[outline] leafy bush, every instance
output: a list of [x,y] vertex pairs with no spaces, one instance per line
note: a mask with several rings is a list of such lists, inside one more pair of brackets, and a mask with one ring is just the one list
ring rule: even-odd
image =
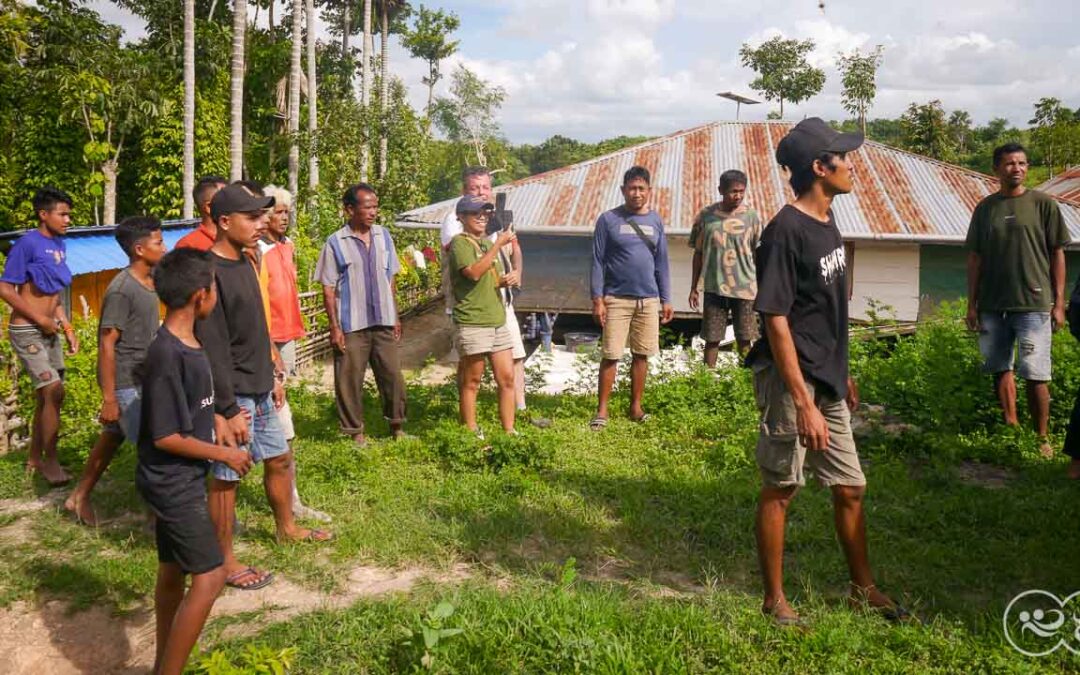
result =
[[229,653],[234,650],[218,649],[196,659],[191,665],[191,669],[198,675],[245,675],[255,673],[270,675],[284,675],[289,672],[298,651],[294,646],[278,650],[258,644],[250,644],[237,653]]
[[455,469],[464,470],[487,469],[498,471],[511,466],[539,468],[548,466],[553,458],[556,440],[551,434],[546,434],[525,426],[513,435],[499,431],[491,434],[487,440],[481,440],[471,431],[456,421],[444,420],[437,425],[430,436],[428,450],[436,459]]

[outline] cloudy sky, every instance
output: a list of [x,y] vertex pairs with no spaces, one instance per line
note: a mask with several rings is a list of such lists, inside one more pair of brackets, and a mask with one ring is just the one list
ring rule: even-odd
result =
[[[823,12],[813,0],[426,0],[425,4],[451,10],[461,16],[460,53],[443,64],[447,74],[460,62],[509,93],[500,117],[506,136],[514,142],[536,142],[556,133],[590,141],[617,135],[660,135],[708,121],[734,119],[734,104],[715,97],[716,92],[731,90],[754,96],[748,85],[755,75],[738,64],[738,49],[743,42],[758,43],[775,35],[814,39],[818,45],[811,62],[827,71],[824,92],[798,106],[785,105],[785,118],[796,119],[812,115],[834,118],[846,117],[839,103],[840,82],[834,64],[837,52],[885,46],[873,116],[898,116],[909,103],[941,99],[947,110],[965,109],[979,124],[999,115],[1018,125],[1028,121],[1035,99],[1054,95],[1072,107],[1080,107],[1080,33],[1075,30],[1075,0],[826,0]],[[391,55],[393,69],[408,84],[414,105],[423,106],[427,91],[420,81],[427,66],[412,59],[395,42]],[[132,39],[143,33],[141,22],[105,0],[92,3],[107,19],[123,24]],[[775,103],[742,108],[743,120],[763,119]]]

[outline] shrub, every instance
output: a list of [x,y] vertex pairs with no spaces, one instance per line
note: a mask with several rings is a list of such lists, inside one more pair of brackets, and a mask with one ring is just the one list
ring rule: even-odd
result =
[[541,468],[549,465],[554,455],[554,447],[557,440],[550,434],[546,434],[531,428],[523,428],[512,436],[501,431],[492,433],[488,439],[482,440],[460,423],[445,419],[437,425],[431,434],[428,448],[434,458],[452,468],[460,470],[490,469],[498,471],[510,466]]

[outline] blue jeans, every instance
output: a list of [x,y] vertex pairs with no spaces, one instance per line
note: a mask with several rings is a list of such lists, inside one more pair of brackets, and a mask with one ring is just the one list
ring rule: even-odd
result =
[[979,347],[984,360],[984,370],[989,373],[998,374],[1013,370],[1015,356],[1016,374],[1023,379],[1036,382],[1047,382],[1051,380],[1051,356],[1052,324],[1049,312],[980,312]]
[[104,431],[125,439],[133,444],[137,444],[139,435],[141,415],[141,391],[136,387],[116,389],[115,394],[119,409],[119,417],[117,421],[108,423],[103,426]]
[[[289,449],[270,393],[255,397],[237,396],[237,404],[250,415],[249,429],[249,444],[248,449],[255,464],[287,453]],[[223,463],[215,462],[213,466],[213,476],[223,481],[238,482],[242,477]]]

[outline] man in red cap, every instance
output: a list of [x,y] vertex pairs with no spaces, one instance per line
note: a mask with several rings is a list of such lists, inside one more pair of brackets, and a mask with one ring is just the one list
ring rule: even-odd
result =
[[788,603],[783,590],[783,550],[787,507],[804,482],[806,467],[833,493],[836,530],[848,564],[851,581],[849,600],[854,606],[871,608],[894,622],[908,617],[909,613],[876,588],[869,566],[863,510],[865,483],[851,430],[850,415],[857,405],[857,391],[848,374],[848,272],[844,246],[831,209],[834,197],[852,191],[852,167],[846,155],[863,144],[862,134],[839,134],[818,118],[810,118],[796,125],[779,143],[776,160],[788,169],[797,201],[781,209],[765,229],[755,256],[758,290],[754,307],[762,316],[765,334],[752,348],[746,362],[754,370],[754,390],[762,421],[756,454],[763,483],[756,519],[757,546],[764,586],[763,612],[781,625],[800,625],[802,621]]

